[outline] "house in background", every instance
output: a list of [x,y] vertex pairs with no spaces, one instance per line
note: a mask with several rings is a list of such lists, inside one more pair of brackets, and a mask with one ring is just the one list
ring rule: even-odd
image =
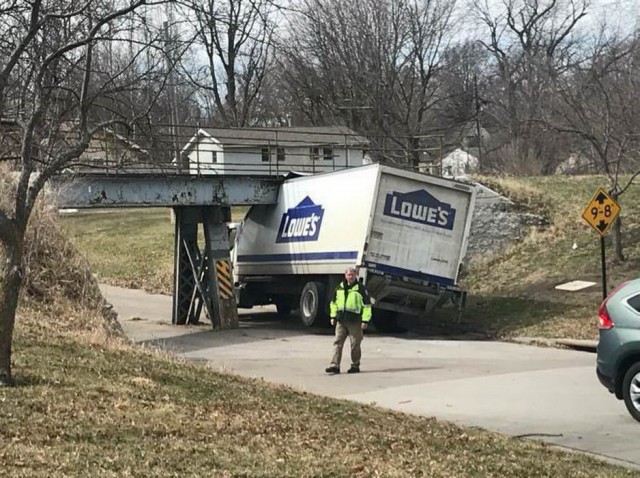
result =
[[148,150],[144,149],[128,138],[116,132],[109,128],[105,128],[92,137],[88,147],[74,163],[77,163],[77,169],[86,170],[97,169],[95,170],[141,172],[157,169],[157,165],[152,164],[151,156]]
[[[86,150],[76,159],[66,166],[76,171],[87,171],[91,170],[108,171],[122,170],[126,168],[133,169],[150,168],[150,155],[148,151],[142,148],[124,136],[108,128],[103,128],[92,137]],[[54,132],[46,131],[50,135],[38,141],[33,149],[36,161],[36,170],[53,159],[61,152],[73,147],[77,143],[78,133],[74,124],[70,122],[62,122]],[[13,171],[20,168],[22,137],[23,131],[17,122],[9,119],[0,119],[0,162],[8,163]]]
[[255,128],[201,128],[182,149],[180,169],[195,175],[219,174],[242,175],[281,175],[291,171],[311,173],[325,172],[362,165],[365,160],[365,152],[369,141],[348,128],[336,127]]
[[[78,157],[64,164],[67,171],[111,173],[111,172],[144,172],[155,171],[161,167],[148,151],[137,144],[129,138],[107,127],[103,127],[93,134],[86,148]],[[37,151],[41,158],[39,163],[47,164],[60,154],[76,147],[80,134],[76,124],[72,122],[65,122],[59,124],[56,130],[47,131],[48,135],[38,143]],[[164,170],[173,170],[172,165],[167,161],[164,166]]]
[[443,177],[455,178],[467,175],[467,174],[477,172],[479,167],[479,162],[477,158],[469,153],[461,149],[456,149],[443,158],[441,162],[441,172]]

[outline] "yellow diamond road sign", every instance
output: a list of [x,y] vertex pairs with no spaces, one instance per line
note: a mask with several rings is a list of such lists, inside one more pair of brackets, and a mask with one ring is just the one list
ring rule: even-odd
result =
[[602,236],[607,233],[621,209],[619,205],[603,188],[599,188],[596,192],[593,197],[584,210],[582,214],[583,219]]

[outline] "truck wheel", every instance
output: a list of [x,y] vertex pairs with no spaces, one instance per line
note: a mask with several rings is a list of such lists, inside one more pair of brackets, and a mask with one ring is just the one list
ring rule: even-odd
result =
[[637,362],[628,369],[624,377],[623,384],[623,398],[628,411],[635,420],[640,421],[640,362]]
[[324,284],[320,282],[308,282],[303,289],[300,298],[300,315],[304,324],[308,326],[316,325],[326,318],[325,304],[326,288]]

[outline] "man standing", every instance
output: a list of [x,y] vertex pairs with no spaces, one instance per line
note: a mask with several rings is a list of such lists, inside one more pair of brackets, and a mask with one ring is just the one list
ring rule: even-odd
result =
[[331,325],[335,327],[335,339],[333,345],[334,351],[330,366],[325,371],[330,374],[339,374],[343,347],[347,334],[350,338],[351,348],[351,366],[347,373],[360,373],[361,345],[363,338],[363,332],[367,327],[372,315],[369,295],[363,284],[357,281],[356,269],[350,267],[345,270],[345,280],[341,281],[336,288],[333,298],[330,304],[330,311]]

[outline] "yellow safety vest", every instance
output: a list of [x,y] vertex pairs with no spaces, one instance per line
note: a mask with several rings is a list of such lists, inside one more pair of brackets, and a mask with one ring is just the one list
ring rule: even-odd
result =
[[369,322],[372,316],[371,307],[368,294],[366,290],[361,284],[356,281],[350,289],[346,290],[344,281],[337,286],[333,299],[330,304],[330,316],[333,320],[338,317],[338,312],[346,312],[360,316],[363,322]]

